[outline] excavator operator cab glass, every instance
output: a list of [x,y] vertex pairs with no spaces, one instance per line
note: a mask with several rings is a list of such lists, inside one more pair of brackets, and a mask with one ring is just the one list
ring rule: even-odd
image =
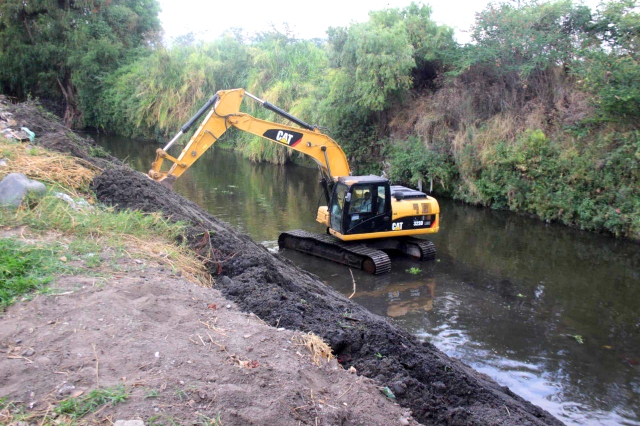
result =
[[329,210],[330,210],[330,222],[331,228],[341,233],[343,232],[342,219],[343,212],[345,205],[345,203],[349,201],[345,199],[348,194],[348,186],[343,183],[337,183],[334,187]]

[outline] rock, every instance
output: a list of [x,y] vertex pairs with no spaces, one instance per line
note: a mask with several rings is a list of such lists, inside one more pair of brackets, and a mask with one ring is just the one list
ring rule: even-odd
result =
[[33,193],[39,196],[46,194],[46,189],[45,185],[37,181],[28,179],[25,175],[17,173],[9,173],[0,183],[0,206],[5,206],[17,208],[20,206],[27,193]]
[[36,364],[43,365],[47,365],[51,364],[51,359],[47,357],[43,356],[40,356],[35,359]]
[[59,395],[63,395],[62,396],[71,394],[74,390],[75,388],[76,387],[70,384],[66,383],[65,383],[57,391]]
[[30,348],[26,350],[22,353],[22,356],[26,357],[30,357],[34,355],[35,355],[35,351],[32,349]]
[[144,422],[141,420],[117,420],[114,426],[144,426]]
[[409,425],[409,421],[408,419],[404,417],[400,417],[399,420],[399,424],[405,426]]
[[390,388],[395,395],[403,395],[405,394],[407,389],[406,385],[402,382],[398,381],[399,382],[395,382],[390,385]]
[[440,381],[436,381],[431,384],[433,388],[439,391],[443,391],[447,388],[445,384],[444,383]]
[[7,159],[0,159],[0,167],[6,167],[8,164],[6,160]]
[[221,283],[225,286],[229,286],[233,285],[233,280],[227,276],[225,275],[220,278]]

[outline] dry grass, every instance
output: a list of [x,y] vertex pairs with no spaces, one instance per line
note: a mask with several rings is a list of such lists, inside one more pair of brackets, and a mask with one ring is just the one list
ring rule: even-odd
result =
[[122,235],[121,238],[127,247],[126,251],[131,258],[144,256],[150,258],[160,263],[169,266],[174,270],[180,270],[184,278],[198,285],[205,287],[212,287],[214,280],[205,265],[205,260],[186,247],[168,243],[159,238],[150,237],[143,240],[131,235]]
[[318,336],[311,332],[304,334],[296,334],[293,338],[294,343],[300,346],[305,346],[311,354],[312,361],[319,367],[324,358],[328,363],[333,357],[330,346],[326,343]]
[[[49,151],[40,147],[29,147],[25,144],[0,141],[0,158],[4,158],[8,165],[0,168],[0,179],[10,173],[21,173],[30,178],[45,182],[51,185],[60,187],[68,192],[75,198],[83,198],[91,204],[93,200],[92,196],[84,197],[80,194],[88,194],[89,186],[95,175],[100,169],[77,158]],[[186,247],[174,244],[165,237],[151,235],[142,239],[113,227],[100,228],[102,224],[99,220],[87,237],[93,239],[95,243],[107,246],[117,241],[118,245],[122,244],[129,256],[152,258],[162,264],[180,271],[185,278],[201,286],[212,287],[213,280],[205,265],[205,260]],[[65,208],[61,214],[74,224],[81,226],[87,215],[96,215],[92,206],[89,210]],[[54,227],[60,221],[46,215],[52,215],[51,209],[37,207],[36,210],[25,212],[33,214],[39,221]],[[48,203],[40,203],[40,207]],[[72,228],[68,232],[74,233]],[[38,217],[43,214],[47,217]]]
[[4,157],[7,165],[0,168],[0,179],[10,173],[21,173],[30,178],[60,186],[72,192],[78,191],[86,192],[95,175],[100,169],[78,158],[52,152],[39,147],[28,147],[21,143],[11,143],[0,141],[0,157]]

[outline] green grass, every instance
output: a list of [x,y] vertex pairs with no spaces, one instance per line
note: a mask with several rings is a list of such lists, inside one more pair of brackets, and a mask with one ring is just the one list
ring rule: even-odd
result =
[[99,146],[90,146],[89,149],[89,155],[93,157],[100,158],[105,158],[109,156],[109,153],[101,147]]
[[184,233],[184,225],[167,221],[159,214],[147,214],[137,211],[116,211],[112,208],[102,207],[94,207],[77,211],[64,201],[53,196],[46,196],[32,209],[25,209],[12,212],[6,209],[0,209],[0,223],[10,226],[19,226],[26,225],[33,230],[47,231],[52,230],[79,237],[113,237],[113,242],[117,242],[120,235],[124,234],[140,238],[144,238],[152,235],[174,240]]
[[81,418],[90,413],[95,411],[105,404],[115,405],[119,403],[125,402],[129,395],[129,391],[125,386],[121,385],[115,387],[94,389],[86,395],[76,398],[69,398],[60,402],[60,403],[54,410],[55,413],[77,419]]
[[56,257],[55,248],[44,248],[40,246],[22,243],[14,239],[0,239],[0,308],[4,309],[14,303],[19,296],[37,289],[43,289],[52,279],[54,273],[61,271],[65,266]]
[[417,275],[421,273],[423,271],[419,268],[415,267],[411,267],[411,268],[405,271],[413,275]]
[[170,241],[176,241],[183,233],[184,225],[169,222],[157,214],[146,214],[135,211],[127,211],[117,212],[111,208],[99,207],[77,211],[62,200],[52,196],[46,196],[31,208],[27,207],[16,211],[0,208],[0,224],[9,227],[27,226],[31,232],[44,234],[51,231],[65,234],[67,245],[59,241],[48,243],[29,244],[13,238],[0,239],[0,309],[4,309],[14,303],[19,297],[35,290],[44,290],[55,274],[63,272],[74,272],[75,269],[59,259],[64,256],[67,261],[82,259],[86,268],[99,268],[102,264],[101,252],[104,245],[112,247],[118,255],[124,255],[123,246],[134,237],[143,246],[151,235]]
[[5,398],[0,399],[0,423],[5,424],[42,424],[51,425],[56,424],[63,425],[86,424],[80,420],[85,416],[98,410],[107,404],[114,405],[125,402],[130,394],[130,390],[123,385],[119,386],[95,389],[85,395],[76,398],[72,397],[59,402],[52,410],[42,411],[37,411],[27,410],[23,404],[9,401]]
[[222,426],[221,415],[219,412],[214,418],[209,417],[202,414],[199,414],[199,419],[197,423],[196,424],[204,426]]

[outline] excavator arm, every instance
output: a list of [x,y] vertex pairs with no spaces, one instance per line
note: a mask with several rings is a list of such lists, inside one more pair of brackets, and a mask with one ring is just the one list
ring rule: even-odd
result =
[[[252,95],[242,89],[232,89],[233,90],[218,91],[164,148],[156,150],[156,158],[148,175],[155,180],[169,186],[190,167],[231,127],[250,133],[308,155],[315,160],[327,181],[333,183],[341,176],[349,176],[351,173],[346,156],[338,144],[330,137],[322,133],[315,127],[310,125],[275,106]],[[240,112],[240,106],[245,95],[259,102],[264,107],[278,114],[300,126],[300,128],[258,119],[248,114]],[[180,136],[188,131],[191,126],[208,111],[208,113],[177,159],[171,156],[166,152]],[[165,159],[173,163],[167,173],[161,170]]]

